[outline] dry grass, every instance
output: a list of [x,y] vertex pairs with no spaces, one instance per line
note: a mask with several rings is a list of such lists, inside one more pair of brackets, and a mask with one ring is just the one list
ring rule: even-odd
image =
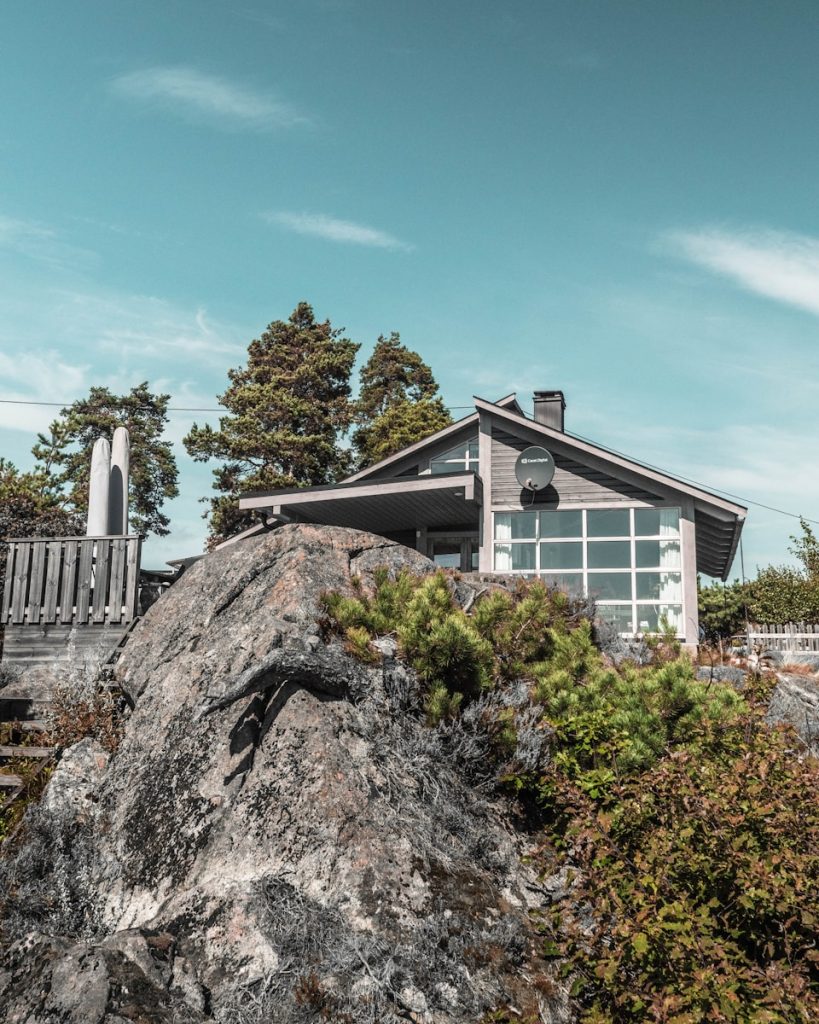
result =
[[780,666],[778,670],[783,673],[808,677],[815,677],[817,673],[816,669],[807,664],[788,662]]

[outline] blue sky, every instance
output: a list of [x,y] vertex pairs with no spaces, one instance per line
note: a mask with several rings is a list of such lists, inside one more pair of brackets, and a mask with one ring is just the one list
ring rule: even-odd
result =
[[[303,299],[360,343],[364,359],[378,335],[396,330],[430,362],[452,407],[517,390],[526,408],[533,388],[563,388],[569,429],[658,466],[753,500],[819,519],[819,480],[815,457],[819,411],[819,131],[819,5],[813,2],[544,2],[309,0],[283,2],[192,0],[33,0],[5,5],[0,50],[0,398],[69,402],[97,383],[124,390],[144,379],[173,395],[174,406],[214,406],[230,366],[242,364],[248,342]],[[199,551],[204,531],[197,498],[210,492],[210,469],[192,464],[178,443],[182,496],[170,506],[173,535],[148,544],[149,562]],[[784,560],[796,521],[752,506],[744,541],[746,569]],[[54,410],[0,404],[0,453],[27,468],[34,433],[47,425]],[[208,415],[179,413],[170,422],[174,440]]]

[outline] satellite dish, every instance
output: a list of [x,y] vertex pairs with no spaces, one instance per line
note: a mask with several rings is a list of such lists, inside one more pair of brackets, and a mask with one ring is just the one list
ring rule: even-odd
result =
[[538,491],[548,486],[552,480],[555,472],[555,463],[553,457],[546,449],[539,446],[531,446],[522,451],[516,460],[515,469],[516,478],[521,487],[533,491]]

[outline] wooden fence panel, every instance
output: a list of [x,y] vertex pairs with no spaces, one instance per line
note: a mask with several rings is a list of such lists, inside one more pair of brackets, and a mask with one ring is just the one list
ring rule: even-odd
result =
[[67,624],[73,622],[76,595],[78,558],[78,540],[69,539],[64,542],[63,555],[63,561],[62,582],[60,598],[60,623]]
[[61,541],[55,540],[47,543],[47,561],[44,598],[42,613],[42,621],[49,624],[55,623],[57,619],[57,606],[62,565],[62,557],[63,545]]
[[124,621],[130,622],[137,617],[139,592],[139,578],[141,559],[141,537],[129,538],[127,557],[127,568],[125,586]]
[[42,626],[60,624],[66,626],[85,625],[129,624],[136,616],[138,599],[141,539],[136,536],[110,537],[13,539],[8,542],[6,583],[2,594],[2,623],[8,625]]
[[780,651],[784,653],[815,652],[819,653],[819,624],[811,623],[785,623],[781,624],[757,624],[751,627],[748,634],[749,642],[753,645],[758,645],[771,650]]
[[45,558],[46,545],[43,541],[33,543],[32,552],[31,567],[28,588],[28,622],[39,622],[44,582]]
[[79,624],[87,624],[89,620],[89,611],[91,592],[91,582],[94,542],[90,540],[84,539],[79,542],[80,551],[78,571],[78,578],[75,621]]
[[108,599],[108,612],[107,621],[118,623],[122,620],[123,610],[123,583],[125,570],[126,548],[127,543],[124,537],[111,541],[111,564]]
[[10,613],[11,599],[14,577],[14,562],[17,549],[15,543],[10,543],[8,547],[5,570],[5,578],[4,591],[2,601],[2,616],[1,623],[5,624]]
[[17,551],[15,561],[14,579],[12,599],[11,620],[14,624],[23,624],[25,617],[25,607],[27,592],[29,567],[32,550],[30,544],[16,544]]
[[92,598],[93,618],[94,624],[100,624],[105,621],[108,595],[108,583],[110,563],[110,554],[111,542],[107,540],[98,540],[94,560],[95,570],[93,578],[93,589]]

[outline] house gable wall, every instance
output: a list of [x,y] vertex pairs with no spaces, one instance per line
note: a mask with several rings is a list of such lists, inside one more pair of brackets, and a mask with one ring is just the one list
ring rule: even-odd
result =
[[[698,630],[696,584],[696,550],[693,500],[676,489],[642,482],[636,474],[608,463],[604,455],[581,457],[569,444],[561,445],[559,438],[546,438],[522,424],[518,428],[485,412],[480,425],[484,442],[482,454],[487,450],[492,458],[488,473],[481,464],[481,470],[489,500],[484,510],[481,564],[482,571],[493,571],[492,513],[496,511],[535,508],[561,508],[674,506],[680,508],[683,638],[687,644],[696,645]],[[534,494],[520,487],[515,475],[515,463],[520,452],[530,445],[541,445],[552,454],[556,466],[554,478],[550,486]]]
[[465,445],[469,440],[478,441],[478,427],[476,422],[467,425],[461,430],[453,433],[406,457],[368,475],[367,479],[375,481],[403,476],[419,475],[425,473],[429,468],[430,461],[458,446]]
[[531,495],[522,489],[515,476],[515,463],[520,452],[533,443],[546,447],[554,457],[556,468],[551,486],[535,494],[536,504],[596,504],[637,503],[656,504],[664,499],[631,481],[619,479],[599,468],[580,463],[575,456],[559,451],[556,444],[516,436],[504,425],[493,425],[491,439],[492,476],[491,491],[492,505],[516,506],[530,503]]

